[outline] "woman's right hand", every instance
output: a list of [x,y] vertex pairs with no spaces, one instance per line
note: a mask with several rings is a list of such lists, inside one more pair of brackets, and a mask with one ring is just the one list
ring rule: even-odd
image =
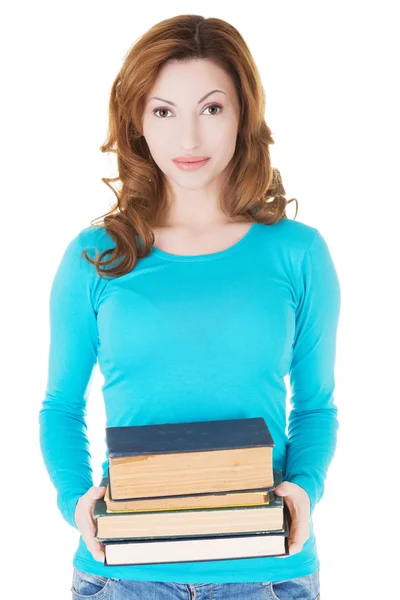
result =
[[84,495],[80,497],[77,503],[74,514],[75,522],[89,551],[92,553],[94,559],[103,563],[104,563],[105,555],[104,545],[95,539],[96,524],[93,515],[93,510],[96,500],[104,497],[106,489],[104,486],[100,487],[92,486]]

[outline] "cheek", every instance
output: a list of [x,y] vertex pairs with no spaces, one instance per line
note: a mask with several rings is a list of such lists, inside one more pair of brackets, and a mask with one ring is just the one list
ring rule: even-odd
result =
[[171,163],[171,144],[165,144],[158,135],[153,141],[148,144],[153,159],[160,168],[165,171],[166,167],[167,169]]
[[149,148],[151,154],[153,158],[156,162],[161,161],[165,161],[169,159],[171,150],[172,147],[168,136],[166,132],[160,131],[160,127],[155,127],[150,124],[145,124],[143,128],[143,134],[146,142]]
[[236,144],[237,138],[237,128],[235,124],[228,121],[222,124],[218,127],[213,127],[207,134],[213,147],[219,154],[224,155],[230,155],[234,152]]
[[236,146],[236,135],[234,135],[230,132],[222,132],[213,142],[210,146],[214,161],[217,163],[226,163],[230,161],[235,152]]
[[143,135],[150,149],[153,147],[157,147],[162,141],[163,134],[162,129],[158,126],[159,124],[155,122],[155,118],[148,115],[146,115],[143,120],[142,126],[143,130]]

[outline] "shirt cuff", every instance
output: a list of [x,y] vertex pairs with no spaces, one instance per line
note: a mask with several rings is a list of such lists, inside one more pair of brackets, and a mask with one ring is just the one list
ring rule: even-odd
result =
[[317,487],[313,478],[309,475],[304,474],[294,475],[289,481],[298,485],[304,489],[307,493],[309,497],[310,501],[310,516],[313,512],[316,504],[318,500],[318,494]]
[[58,500],[58,506],[65,521],[71,525],[75,530],[80,531],[75,521],[74,515],[77,504],[82,494],[73,494],[75,495],[70,495]]

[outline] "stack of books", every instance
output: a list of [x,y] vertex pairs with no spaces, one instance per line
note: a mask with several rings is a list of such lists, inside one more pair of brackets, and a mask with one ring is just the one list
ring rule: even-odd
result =
[[187,422],[106,428],[106,441],[108,452],[108,475],[102,478],[100,485],[106,487],[105,496],[95,502],[93,515],[96,523],[95,538],[103,543],[105,550],[105,565],[131,565],[237,559],[288,555],[288,537],[291,523],[290,514],[283,497],[274,495],[274,488],[282,482],[282,471],[273,469],[272,449],[275,445],[265,420],[261,418],[253,418]]

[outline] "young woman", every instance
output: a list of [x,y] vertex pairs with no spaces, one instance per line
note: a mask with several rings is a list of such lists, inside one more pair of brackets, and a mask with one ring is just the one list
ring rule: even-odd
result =
[[[271,168],[269,147],[274,141],[264,119],[265,99],[259,75],[245,42],[235,28],[219,19],[184,14],[157,24],[133,45],[111,89],[109,136],[101,151],[117,153],[120,185],[116,203],[99,224],[80,230],[68,245],[54,277],[50,300],[51,335],[47,392],[40,413],[40,438],[44,461],[58,493],[58,506],[65,520],[82,534],[73,561],[73,598],[166,598],[190,598],[316,600],[319,596],[319,562],[312,520],[313,509],[323,495],[325,478],[335,450],[338,421],[333,395],[336,336],[340,306],[339,280],[326,242],[319,229],[287,218],[285,192],[278,170]],[[85,406],[97,360],[102,374],[107,427],[264,416],[274,440],[273,467],[284,473],[276,494],[284,496],[292,517],[289,556],[215,561],[117,566],[104,565],[104,546],[94,539],[93,503],[104,494],[106,488],[93,486],[89,444],[86,433]],[[289,374],[292,406],[286,435],[286,387],[284,379]],[[106,477],[108,456],[102,466]]]

